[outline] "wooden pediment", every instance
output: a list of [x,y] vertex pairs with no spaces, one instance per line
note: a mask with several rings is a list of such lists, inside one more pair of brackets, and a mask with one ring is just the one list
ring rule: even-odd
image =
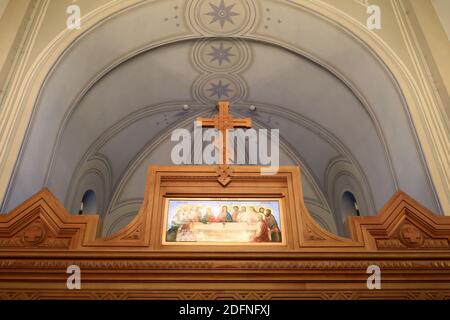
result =
[[416,201],[403,192],[399,191],[394,195],[377,216],[351,217],[347,222],[347,227],[349,228],[354,240],[361,241],[365,243],[366,248],[374,250],[450,250],[450,217],[439,217],[435,215]]
[[62,205],[52,194],[48,189],[43,189],[21,205],[8,214],[0,216],[0,250],[16,249],[76,249],[84,241],[79,240],[95,239],[97,232],[98,220],[98,216],[74,216],[69,214]]

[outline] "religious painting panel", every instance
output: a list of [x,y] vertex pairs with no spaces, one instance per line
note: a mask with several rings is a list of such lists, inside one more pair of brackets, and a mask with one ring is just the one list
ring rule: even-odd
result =
[[164,233],[163,244],[247,244],[251,245],[270,244],[284,244],[283,222],[284,218],[280,199],[220,199],[202,198],[190,199],[170,198],[166,200],[164,220]]

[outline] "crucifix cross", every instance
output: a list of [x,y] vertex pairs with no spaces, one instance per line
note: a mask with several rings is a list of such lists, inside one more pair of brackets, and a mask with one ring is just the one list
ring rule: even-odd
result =
[[252,122],[251,118],[243,118],[245,119],[233,118],[229,113],[229,102],[225,101],[218,102],[219,108],[219,114],[212,118],[197,118],[196,120],[199,125],[203,127],[212,127],[220,131],[222,139],[219,142],[219,147],[221,150],[221,162],[219,163],[225,164],[229,161],[227,156],[229,151],[227,147],[228,141],[227,130],[237,128],[249,128],[252,126]]

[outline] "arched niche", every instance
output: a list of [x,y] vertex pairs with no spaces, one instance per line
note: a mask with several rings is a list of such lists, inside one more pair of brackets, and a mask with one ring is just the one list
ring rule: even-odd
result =
[[96,192],[91,189],[85,191],[81,200],[79,214],[94,214],[98,212],[97,199]]

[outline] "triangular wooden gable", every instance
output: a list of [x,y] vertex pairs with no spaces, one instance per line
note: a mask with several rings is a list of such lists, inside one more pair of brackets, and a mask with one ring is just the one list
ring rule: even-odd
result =
[[0,216],[0,250],[15,249],[58,250],[62,249],[67,250],[79,249],[85,241],[94,240],[97,234],[98,221],[98,216],[74,216],[67,212],[63,206],[52,194],[48,189],[43,189],[11,212],[10,214]]

